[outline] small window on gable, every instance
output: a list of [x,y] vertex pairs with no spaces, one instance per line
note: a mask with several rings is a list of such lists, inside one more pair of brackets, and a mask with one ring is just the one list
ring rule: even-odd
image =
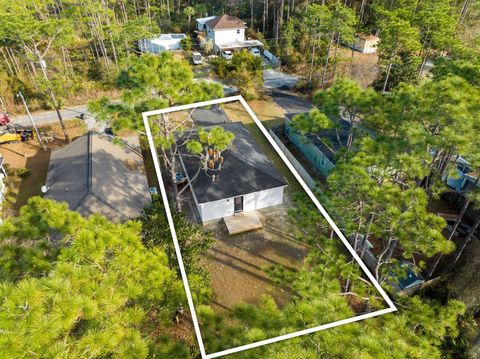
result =
[[237,34],[240,34],[240,29],[237,29]]

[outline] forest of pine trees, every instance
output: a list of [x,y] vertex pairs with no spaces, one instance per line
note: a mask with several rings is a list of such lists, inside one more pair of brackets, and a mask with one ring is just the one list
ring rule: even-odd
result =
[[[449,192],[444,179],[453,172],[459,156],[468,161],[475,172],[480,173],[480,2],[476,0],[231,0],[189,1],[171,0],[0,0],[0,96],[7,112],[15,114],[22,110],[16,93],[23,92],[33,110],[59,109],[68,105],[88,103],[88,110],[116,132],[126,128],[143,134],[142,111],[223,97],[222,87],[216,83],[196,81],[190,65],[171,54],[141,55],[137,40],[169,32],[190,32],[196,17],[226,13],[247,21],[249,37],[259,39],[282,60],[280,70],[301,76],[297,89],[312,100],[312,112],[293,117],[292,124],[300,132],[316,135],[345,119],[351,126],[344,148],[336,153],[337,167],[316,194],[348,237],[375,238],[378,264],[372,273],[389,292],[392,276],[401,274],[403,261],[408,261],[416,272],[443,280],[410,296],[394,296],[398,312],[233,355],[240,358],[467,358],[473,351],[473,338],[478,337],[478,307],[467,307],[450,289],[448,282],[457,271],[480,223],[477,219],[461,243],[452,239],[467,210],[480,210],[479,191],[463,194],[458,222],[447,232],[445,220],[429,209],[433,203]],[[177,333],[176,318],[187,306],[163,206],[157,197],[138,219],[117,225],[98,215],[86,219],[69,210],[66,205],[34,197],[14,216],[5,218],[0,225],[0,357],[57,357],[200,358],[193,332]],[[210,277],[197,260],[213,243],[210,235],[188,221],[175,206],[174,220],[181,229],[179,235],[206,345],[211,352],[256,341],[354,313],[348,298],[360,297],[366,312],[383,306],[351,261],[326,234],[321,215],[299,196],[291,216],[304,230],[296,235],[312,248],[300,270],[293,273],[271,271],[271,280],[282,281],[292,294],[292,300],[282,308],[269,296],[262,297],[261,305],[241,304],[225,315],[213,312]],[[232,63],[216,62],[216,75],[233,82],[252,99],[262,97],[261,65],[248,54],[239,54]],[[381,40],[378,50],[378,72],[366,88],[354,80],[349,69],[356,55],[350,48],[356,33],[377,34]],[[155,133],[156,143],[168,160],[176,128],[166,124]],[[164,163],[174,177],[175,163]]]

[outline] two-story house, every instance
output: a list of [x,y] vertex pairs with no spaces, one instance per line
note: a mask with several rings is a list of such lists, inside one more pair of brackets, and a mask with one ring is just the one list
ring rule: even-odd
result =
[[197,24],[196,26],[199,31],[205,31],[207,41],[211,40],[214,46],[215,52],[229,50],[233,51],[237,50],[253,48],[258,48],[261,52],[264,44],[257,40],[246,40],[245,31],[247,27],[244,21],[236,17],[225,14],[220,16],[213,16],[204,18],[196,19]]

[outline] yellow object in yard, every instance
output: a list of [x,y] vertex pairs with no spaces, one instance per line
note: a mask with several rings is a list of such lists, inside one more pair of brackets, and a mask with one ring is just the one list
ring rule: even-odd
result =
[[18,130],[15,132],[6,132],[0,133],[0,144],[14,142],[26,141],[31,139],[35,139],[35,135],[33,131],[29,129],[25,130]]
[[20,135],[15,133],[2,133],[4,134],[0,134],[0,143],[7,143],[11,142],[20,141],[21,139]]

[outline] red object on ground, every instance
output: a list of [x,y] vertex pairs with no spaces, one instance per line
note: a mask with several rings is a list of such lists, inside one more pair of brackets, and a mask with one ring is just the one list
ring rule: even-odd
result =
[[0,125],[5,125],[9,123],[10,123],[10,119],[7,113],[0,113]]

